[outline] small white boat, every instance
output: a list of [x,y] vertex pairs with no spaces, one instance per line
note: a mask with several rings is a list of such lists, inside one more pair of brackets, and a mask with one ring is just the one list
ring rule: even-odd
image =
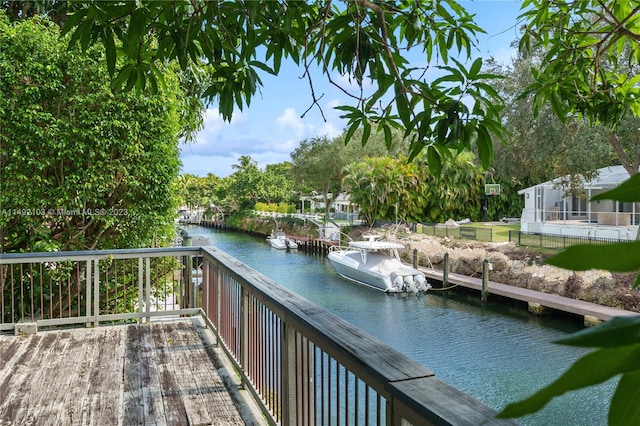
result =
[[297,243],[291,239],[287,238],[285,233],[281,231],[276,232],[271,234],[267,239],[270,244],[274,248],[282,250],[291,249],[297,249],[298,247]]
[[380,236],[368,235],[363,237],[364,241],[350,242],[348,246],[334,246],[330,248],[328,259],[338,274],[347,279],[385,292],[395,293],[402,292],[417,292],[429,290],[431,286],[427,281],[423,272],[401,262],[398,251],[404,245],[387,241],[379,241]]

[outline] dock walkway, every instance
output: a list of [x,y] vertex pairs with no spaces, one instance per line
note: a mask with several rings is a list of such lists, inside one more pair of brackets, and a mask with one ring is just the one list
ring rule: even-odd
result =
[[205,328],[199,317],[188,319],[154,321],[148,324],[135,324],[43,331],[36,334],[22,336],[0,335],[0,424],[27,425],[189,425],[200,424],[233,425],[259,424],[225,382],[232,380],[224,373],[226,366],[215,351],[222,351],[214,344],[212,333]]
[[[592,325],[602,321],[606,321],[616,316],[640,315],[636,312],[610,307],[553,294],[545,293],[496,282],[488,281],[487,286],[488,293],[503,297],[528,303],[530,312],[541,313],[541,307],[567,313],[583,316],[585,321],[585,325]],[[482,279],[453,273],[448,273],[448,285],[456,285],[482,292]],[[443,271],[420,268],[429,279],[443,282]]]

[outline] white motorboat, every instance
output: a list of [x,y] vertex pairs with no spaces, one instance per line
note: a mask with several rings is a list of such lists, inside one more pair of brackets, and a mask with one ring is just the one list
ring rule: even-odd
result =
[[271,234],[267,239],[273,248],[282,250],[291,249],[298,249],[298,246],[296,242],[288,238],[285,233],[281,231],[276,232]]
[[429,290],[431,286],[427,281],[423,272],[401,262],[397,249],[403,248],[402,244],[386,241],[379,241],[380,236],[366,235],[363,241],[350,242],[347,246],[334,246],[330,248],[328,258],[337,273],[348,280],[386,292],[417,292]]

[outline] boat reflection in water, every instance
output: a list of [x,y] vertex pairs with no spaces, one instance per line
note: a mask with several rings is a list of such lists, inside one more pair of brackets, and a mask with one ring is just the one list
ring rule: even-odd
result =
[[403,248],[403,244],[379,240],[380,236],[372,235],[363,235],[364,241],[351,241],[347,246],[335,246],[330,248],[328,259],[338,274],[351,281],[389,293],[412,292],[419,292],[428,290],[431,286],[422,272],[401,262],[397,249]]

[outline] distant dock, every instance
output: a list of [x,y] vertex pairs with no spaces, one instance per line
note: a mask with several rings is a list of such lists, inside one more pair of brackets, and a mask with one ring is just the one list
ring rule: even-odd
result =
[[[331,246],[338,245],[338,242],[324,239],[298,236],[294,235],[286,234],[286,237],[298,244],[298,250],[303,252],[321,255],[326,255],[328,252]],[[208,220],[200,220],[196,222],[182,222],[182,223],[195,225],[222,230],[230,230],[224,221]]]

